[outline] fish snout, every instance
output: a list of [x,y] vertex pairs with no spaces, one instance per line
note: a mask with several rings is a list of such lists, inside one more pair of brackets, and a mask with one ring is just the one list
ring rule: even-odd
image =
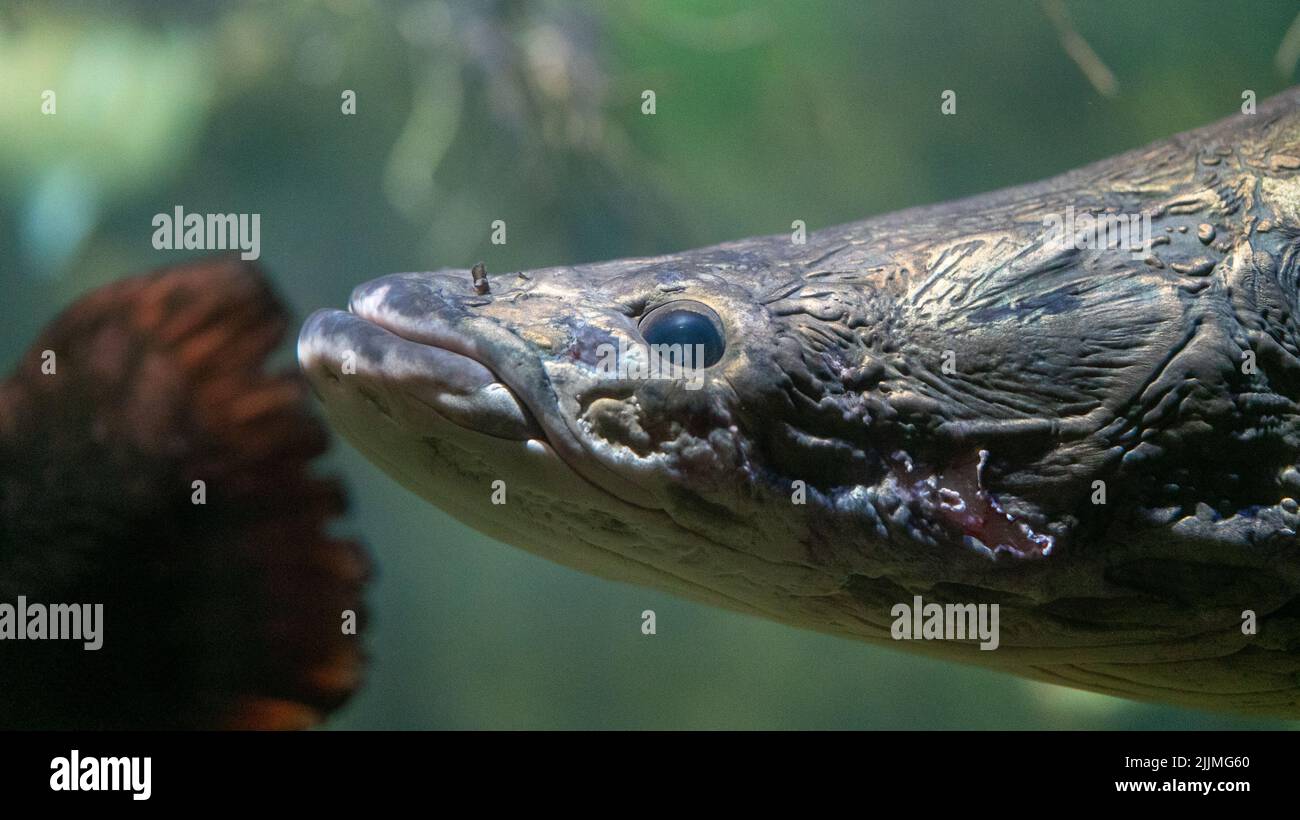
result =
[[356,405],[366,406],[412,430],[424,429],[431,413],[462,428],[498,438],[522,441],[542,436],[539,427],[527,409],[490,369],[471,357],[438,346],[411,341],[348,311],[322,310],[310,315],[299,334],[298,353],[300,365],[317,395],[334,414]]

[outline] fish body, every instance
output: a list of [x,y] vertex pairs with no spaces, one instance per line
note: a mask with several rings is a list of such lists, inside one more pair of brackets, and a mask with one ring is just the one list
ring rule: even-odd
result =
[[[664,256],[539,269],[484,279],[463,269],[388,275],[357,287],[347,311],[319,310],[299,333],[299,360],[333,424],[365,454],[415,493],[493,537],[581,570],[800,626],[1124,697],[1300,718],[1300,466],[1300,266],[1300,93],[1293,89],[1243,114],[1038,183],[880,216],[807,235],[760,237]],[[1000,637],[992,652],[975,640],[897,641],[897,606],[926,602],[998,607]],[[654,367],[658,341],[702,353],[688,370]]]

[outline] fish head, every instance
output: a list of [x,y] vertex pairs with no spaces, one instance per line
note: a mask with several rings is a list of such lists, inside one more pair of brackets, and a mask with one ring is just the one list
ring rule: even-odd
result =
[[770,263],[733,249],[540,270],[492,277],[489,293],[478,293],[469,270],[392,274],[356,287],[347,311],[322,310],[310,317],[299,336],[299,360],[336,429],[405,486],[479,530],[560,562],[605,576],[648,584],[742,610],[764,609],[763,603],[733,590],[719,594],[718,576],[770,577],[773,566],[789,566],[791,588],[823,585],[820,572],[809,569],[799,535],[789,531],[790,481],[774,472],[763,453],[782,419],[800,411],[791,372],[802,369],[803,348],[762,300]]

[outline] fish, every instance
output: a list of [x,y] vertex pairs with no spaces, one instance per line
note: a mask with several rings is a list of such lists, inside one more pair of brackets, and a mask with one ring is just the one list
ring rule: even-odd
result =
[[315,475],[313,464],[330,446],[330,433],[308,404],[310,394],[297,368],[267,364],[291,325],[288,313],[257,264],[218,255],[115,281],[80,297],[47,325],[0,386],[0,693],[0,729],[299,729],[319,723],[349,701],[364,680],[366,610],[363,594],[372,569],[365,544],[330,532],[346,510],[346,495],[339,480]]
[[[577,570],[799,627],[1123,698],[1252,715],[1300,718],[1300,466],[1300,90],[1291,89],[1247,112],[1041,181],[820,230],[745,239],[679,253],[487,275],[482,266],[383,275],[355,287],[346,310],[322,309],[308,317],[299,334],[298,359],[333,429],[403,486],[476,530]],[[991,611],[998,636],[928,634],[932,613]]]

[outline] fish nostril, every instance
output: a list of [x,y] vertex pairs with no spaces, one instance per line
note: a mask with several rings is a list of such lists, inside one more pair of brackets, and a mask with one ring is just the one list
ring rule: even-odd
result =
[[485,264],[481,260],[471,268],[471,274],[473,286],[475,293],[479,295],[487,295],[490,291],[490,286],[487,280]]

